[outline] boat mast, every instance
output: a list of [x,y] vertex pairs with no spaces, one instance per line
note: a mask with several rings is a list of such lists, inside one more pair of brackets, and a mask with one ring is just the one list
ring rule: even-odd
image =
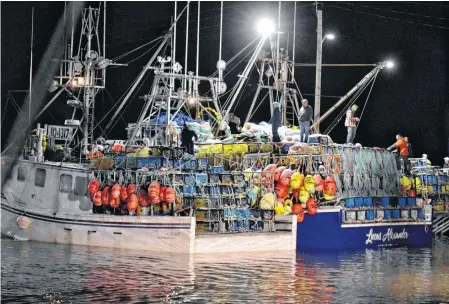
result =
[[[84,33],[87,38],[87,50],[85,54],[85,58],[87,65],[85,72],[85,76],[86,86],[84,92],[84,111],[83,140],[83,144],[84,154],[87,155],[88,151],[88,147],[93,144],[93,134],[92,134],[94,126],[94,100],[95,92],[93,87],[93,76],[91,55],[92,49],[92,38],[94,31],[94,27],[92,11],[93,11],[90,6],[89,9],[85,10],[85,14],[83,20],[83,27]],[[92,132],[89,132],[89,126],[91,126]],[[87,22],[85,21],[87,18]]]
[[316,66],[316,84],[315,89],[314,118],[314,125],[317,133],[319,133],[320,110],[321,94],[321,83],[322,61],[322,46],[323,42],[322,33],[322,8],[320,3],[316,2],[317,26],[317,43]]

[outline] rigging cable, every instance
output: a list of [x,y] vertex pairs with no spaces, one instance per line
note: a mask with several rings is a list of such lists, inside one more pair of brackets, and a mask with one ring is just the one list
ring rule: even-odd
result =
[[358,89],[348,102],[343,109],[337,116],[329,126],[323,134],[328,135],[335,127],[341,120],[346,113],[349,108],[353,105],[363,92],[372,80],[370,80]]
[[357,123],[356,130],[357,130],[359,126],[364,112],[369,98],[374,85],[375,81],[377,77],[378,73],[377,72],[372,81],[371,87],[368,93],[368,96],[367,97],[361,113],[359,118],[360,120],[358,125]]
[[367,15],[383,18],[387,19],[402,22],[404,23],[415,24],[429,27],[433,27],[443,29],[449,29],[449,27],[434,25],[425,23],[421,23],[402,19],[385,16],[372,13],[364,12],[353,9],[346,8],[338,6],[327,4],[325,5],[328,7],[332,7],[343,10],[348,11],[354,12]]
[[[360,96],[366,88],[372,81],[373,83],[374,78],[373,78],[360,87],[352,97],[348,103],[344,108],[329,126],[324,133],[326,135],[330,133],[341,120],[343,116],[344,116],[346,112],[355,102]],[[376,78],[378,73],[378,71],[375,76]]]

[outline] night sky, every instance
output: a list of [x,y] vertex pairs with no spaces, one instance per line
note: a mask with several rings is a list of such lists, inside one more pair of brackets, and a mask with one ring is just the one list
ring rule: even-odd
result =
[[[393,143],[395,134],[400,133],[408,137],[413,146],[415,156],[426,152],[434,164],[442,165],[442,158],[448,154],[449,124],[449,2],[323,2],[324,32],[333,32],[337,38],[333,41],[325,41],[323,47],[323,63],[374,63],[387,59],[395,60],[396,66],[393,71],[382,70],[378,76],[361,121],[356,140],[365,146],[387,147]],[[2,146],[17,114],[10,102],[5,112],[8,90],[28,90],[31,22],[31,7],[35,6],[34,57],[34,68],[35,72],[55,25],[64,12],[64,2],[1,2],[1,25],[2,47],[1,51]],[[174,2],[107,2],[107,58],[114,58],[159,36],[168,28],[174,11]],[[228,60],[256,37],[255,23],[261,16],[270,17],[276,22],[278,2],[224,2],[223,59]],[[209,75],[214,73],[218,57],[220,2],[201,2],[200,75]],[[101,120],[132,82],[150,57],[150,52],[125,67],[109,69],[107,73],[107,90],[97,96],[96,119]],[[362,78],[371,68],[348,68],[324,67],[322,74],[322,95],[331,97],[322,97],[322,114],[334,103]],[[296,62],[314,63],[316,54],[316,22],[315,9],[312,2],[297,2],[296,45]],[[110,138],[125,138],[125,121],[134,122],[139,114],[144,101],[138,97],[148,93],[152,78],[151,74],[127,107],[122,118],[110,133]],[[313,107],[315,78],[315,69],[308,67],[296,68],[296,80],[301,91]],[[66,105],[66,96],[62,95],[38,122],[52,124],[62,124],[70,110]],[[189,70],[195,70],[197,4],[192,2],[189,33]],[[250,79],[236,113],[243,120],[257,84],[257,77],[255,72]],[[283,2],[281,29],[291,38],[293,33],[293,2]],[[185,26],[187,22],[183,16],[179,22],[177,60],[184,66]],[[343,142],[346,136],[343,119],[330,135],[337,142]],[[237,72],[244,70],[244,61],[226,79],[229,88],[237,81]],[[149,48],[144,48],[118,62],[128,62],[143,54]],[[265,108],[257,113],[256,120],[269,120],[269,109]],[[21,105],[26,94],[12,93]],[[366,91],[357,102],[360,108],[365,104]],[[322,130],[334,119],[331,115],[322,125]],[[186,2],[178,2],[178,10],[185,6]],[[108,122],[105,118],[102,128]],[[91,2],[92,7],[99,4]]]

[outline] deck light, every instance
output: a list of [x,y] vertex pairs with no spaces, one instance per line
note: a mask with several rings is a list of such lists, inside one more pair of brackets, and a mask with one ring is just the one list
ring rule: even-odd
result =
[[271,20],[267,19],[263,19],[258,22],[257,27],[258,32],[263,36],[268,36],[272,34],[274,32],[275,28],[274,24]]

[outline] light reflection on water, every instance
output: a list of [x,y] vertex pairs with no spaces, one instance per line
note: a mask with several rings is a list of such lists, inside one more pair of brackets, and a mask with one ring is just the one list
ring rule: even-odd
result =
[[2,302],[13,303],[231,303],[235,302],[260,303],[414,303],[449,301],[449,238],[436,239],[433,248],[420,249],[402,248],[344,253],[244,253],[213,255],[194,255],[153,254],[148,252],[24,242],[2,239],[2,285],[1,296]]

